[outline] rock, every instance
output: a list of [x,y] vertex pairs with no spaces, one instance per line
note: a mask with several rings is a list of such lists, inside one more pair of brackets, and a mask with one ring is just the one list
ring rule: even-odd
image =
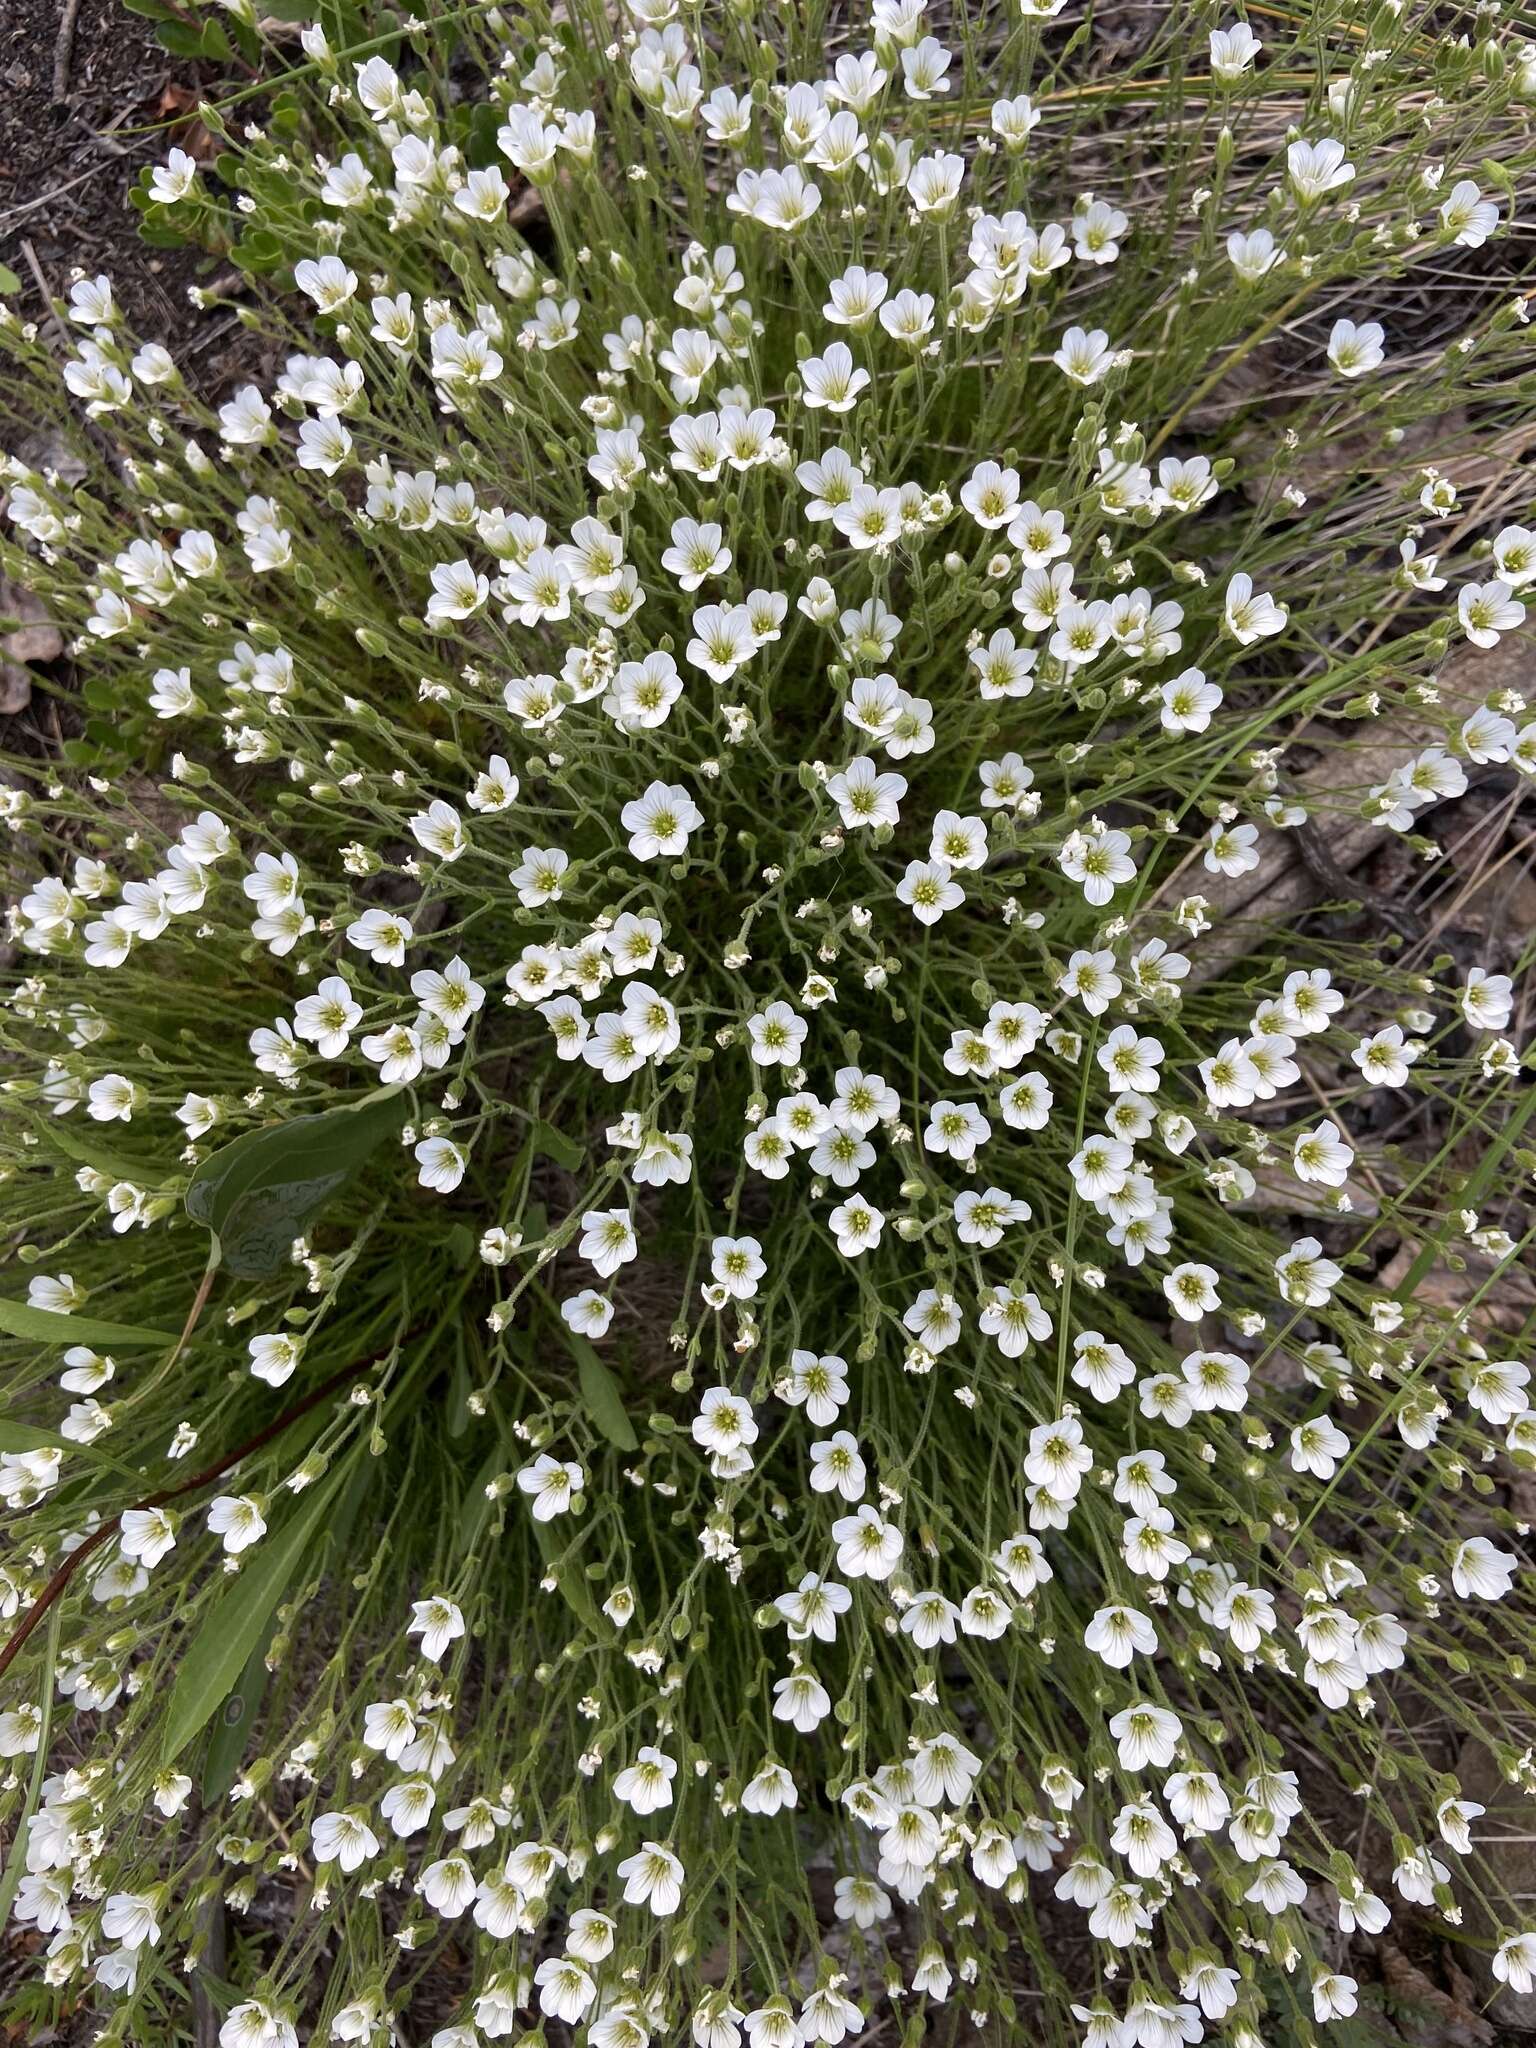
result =
[[1499,2037],[1494,2026],[1481,2014],[1435,1984],[1402,1950],[1389,1940],[1381,1943],[1379,1951],[1383,1980],[1392,1996],[1395,2022],[1402,2037],[1425,2048],[1493,2048]]
[[[1357,868],[1389,839],[1386,828],[1356,815],[1365,792],[1422,748],[1441,739],[1445,725],[1459,723],[1492,692],[1508,688],[1530,695],[1532,653],[1510,638],[1493,651],[1464,646],[1454,648],[1438,670],[1439,704],[1403,712],[1394,727],[1382,720],[1370,728],[1370,738],[1348,748],[1326,747],[1319,762],[1297,777],[1284,777],[1286,790],[1308,806],[1334,865],[1347,872]],[[1239,877],[1180,875],[1153,899],[1166,909],[1183,896],[1196,892],[1208,899],[1215,928],[1195,947],[1188,988],[1195,988],[1233,964],[1253,946],[1257,924],[1290,923],[1331,893],[1304,860],[1292,834],[1282,831],[1262,834],[1260,866]],[[1340,760],[1347,764],[1348,783],[1341,782]]]
[[87,473],[87,466],[73,442],[58,432],[45,429],[24,436],[14,451],[18,459],[33,470],[45,473],[55,473],[66,484],[72,486],[82,481]]
[[0,661],[0,716],[13,716],[26,709],[31,699],[32,679],[30,670],[7,661]]
[[50,662],[62,656],[65,644],[62,633],[49,617],[41,601],[30,591],[0,576],[0,617],[17,619],[21,624],[0,639],[0,716],[14,715],[28,708],[33,690],[29,664]]

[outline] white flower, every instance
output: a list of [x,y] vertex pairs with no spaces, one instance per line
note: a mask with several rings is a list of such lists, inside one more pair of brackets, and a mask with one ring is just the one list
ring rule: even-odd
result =
[[1026,94],[994,102],[990,111],[990,126],[1008,154],[1015,154],[1026,146],[1030,135],[1043,118]]
[[534,1970],[534,1984],[539,1987],[539,2008],[546,2016],[553,2017],[573,2026],[578,2024],[597,1997],[597,1988],[589,1973],[579,1962],[567,1957],[548,1957]]
[[1182,1319],[1195,1320],[1220,1306],[1215,1269],[1200,1262],[1185,1262],[1175,1267],[1162,1283],[1164,1293],[1174,1314]]
[[1016,470],[988,459],[977,466],[961,490],[961,503],[982,530],[990,531],[1009,525],[1018,510],[1020,479]]
[[963,1162],[973,1158],[976,1150],[991,1137],[991,1127],[975,1103],[940,1099],[931,1106],[928,1124],[923,1135],[924,1146],[929,1151]]
[[299,288],[311,297],[321,313],[334,313],[354,295],[358,282],[357,276],[337,257],[329,255],[320,258],[302,260],[294,267],[294,279]]
[[1467,980],[1461,992],[1460,1007],[1467,1022],[1473,1029],[1497,1032],[1507,1028],[1513,1008],[1513,983],[1509,976],[1491,973],[1480,967],[1473,967],[1468,972]]
[[[696,590],[706,578],[724,574],[731,564],[733,552],[724,545],[722,528],[716,523],[700,523],[688,517],[673,521],[670,531],[671,546],[662,554],[662,564],[678,581],[682,590],[689,592]],[[667,656],[652,655],[648,661],[664,661],[674,675],[676,667]],[[639,668],[643,664],[625,664]]]
[[1315,144],[1302,141],[1291,142],[1287,150],[1287,170],[1295,195],[1305,205],[1351,182],[1355,175],[1355,167],[1347,161],[1343,145],[1333,138],[1326,138]]
[[299,2038],[292,2021],[265,2000],[250,2000],[236,2004],[222,2023],[219,2034],[219,2048],[299,2048]]
[[629,835],[628,850],[635,859],[647,860],[685,853],[690,833],[704,822],[703,815],[683,787],[653,781],[640,797],[625,803],[620,815],[622,827]]
[[[757,1440],[759,1432],[750,1403],[723,1385],[707,1389],[702,1397],[700,1411],[691,1424],[692,1439],[716,1458],[723,1457],[733,1464],[739,1463],[747,1448]],[[748,1459],[743,1471],[751,1466]]]
[[1031,1211],[1028,1203],[998,1188],[988,1186],[984,1191],[967,1190],[956,1199],[953,1212],[958,1239],[962,1243],[991,1248],[1000,1242],[1007,1226],[1030,1219]]
[[747,1030],[750,1042],[750,1057],[756,1065],[764,1067],[775,1065],[796,1066],[809,1026],[784,1000],[772,1002],[763,1012],[755,1014],[747,1019]]
[[952,810],[941,810],[934,818],[929,855],[933,862],[954,869],[981,869],[988,859],[988,837],[986,822],[978,816],[964,816]]
[[589,1288],[561,1302],[561,1317],[571,1329],[588,1338],[597,1339],[605,1335],[612,1321],[613,1305],[609,1298]]
[[831,1437],[810,1445],[810,1485],[814,1492],[823,1493],[836,1491],[845,1501],[854,1502],[861,1498],[866,1484],[866,1469],[856,1438],[848,1430],[840,1430]]
[[1079,884],[1088,903],[1099,908],[1110,902],[1116,888],[1135,878],[1136,868],[1129,854],[1130,838],[1127,832],[1098,826],[1096,821],[1088,830],[1074,830],[1062,846],[1058,858],[1063,873],[1071,880]]
[[225,1551],[231,1555],[237,1555],[260,1540],[268,1528],[263,1513],[264,1504],[257,1496],[220,1496],[211,1503],[207,1513],[207,1521],[210,1532],[221,1537]]
[[1245,22],[1239,22],[1228,28],[1212,30],[1209,36],[1209,55],[1212,72],[1222,83],[1230,85],[1239,81],[1249,72],[1262,45],[1260,40]]
[[1227,587],[1224,613],[1227,630],[1240,645],[1249,646],[1261,638],[1277,634],[1284,630],[1288,617],[1287,607],[1277,603],[1268,593],[1255,593],[1251,577],[1244,573],[1232,575]]
[[177,1522],[164,1508],[131,1508],[124,1511],[120,1524],[120,1545],[123,1555],[134,1559],[151,1570],[176,1546]]
[[135,1110],[142,1102],[142,1090],[120,1073],[109,1073],[92,1082],[87,1092],[87,1114],[95,1121],[102,1122],[115,1120],[130,1121]]
[[1315,2020],[1320,2023],[1353,2016],[1357,2008],[1358,1990],[1356,1980],[1349,1976],[1320,1971],[1312,1978],[1311,1993]]
[[582,1235],[578,1247],[579,1256],[591,1264],[601,1278],[610,1278],[619,1268],[637,1257],[638,1245],[628,1210],[615,1209],[586,1211],[581,1217]]
[[1455,243],[1472,248],[1480,247],[1498,228],[1499,214],[1497,204],[1483,198],[1478,187],[1472,180],[1458,180],[1439,209],[1442,228],[1453,235]]
[[902,1612],[900,1625],[902,1632],[911,1636],[916,1647],[924,1652],[942,1644],[952,1644],[956,1640],[960,1609],[937,1590],[915,1596]]
[[646,1815],[670,1806],[673,1800],[672,1783],[677,1771],[676,1761],[654,1746],[645,1746],[637,1750],[635,1763],[618,1772],[612,1783],[613,1794],[638,1814]]
[[324,1864],[334,1862],[345,1872],[351,1873],[379,1853],[380,1843],[359,1809],[323,1812],[314,1821],[311,1832],[311,1848],[317,1863]]
[[363,1010],[355,1000],[348,982],[338,974],[322,978],[312,994],[302,998],[296,1008],[293,1024],[294,1034],[315,1044],[322,1057],[335,1058],[346,1052],[351,1034],[363,1016]]
[[415,1079],[422,1069],[423,1064],[421,1039],[415,1028],[397,1024],[386,1032],[371,1034],[359,1042],[363,1056],[379,1065],[379,1078],[385,1085],[398,1085]]
[[750,1299],[757,1291],[758,1283],[766,1269],[759,1242],[752,1237],[732,1238],[722,1236],[714,1239],[711,1246],[711,1274],[715,1283],[730,1298],[740,1300]]
[[440,1662],[452,1642],[463,1637],[465,1630],[463,1614],[455,1603],[441,1596],[412,1601],[412,1618],[407,1627],[407,1634],[421,1636],[421,1653],[432,1662]]
[[1325,1414],[1293,1428],[1290,1434],[1291,1449],[1290,1462],[1293,1470],[1326,1480],[1333,1477],[1338,1461],[1348,1453],[1349,1439]]
[[1368,322],[1358,325],[1349,319],[1339,319],[1332,326],[1327,347],[1328,360],[1339,374],[1347,378],[1357,377],[1379,367],[1385,359],[1383,344],[1385,332],[1377,322]]
[[164,205],[175,205],[191,191],[196,179],[198,167],[194,158],[180,148],[173,148],[168,154],[166,162],[152,169],[149,188],[151,196],[156,203]]
[[667,1917],[676,1911],[681,1899],[685,1871],[679,1859],[663,1846],[652,1841],[645,1841],[637,1852],[622,1860],[617,1867],[617,1875],[624,1880],[624,1902],[631,1905],[648,1905],[655,1917]]
[[1491,1966],[1494,1977],[1515,1992],[1525,1994],[1536,1988],[1536,1932],[1528,1930],[1503,1938],[1492,1957]]
[[965,900],[965,892],[955,880],[947,863],[931,859],[927,861],[912,860],[908,865],[895,893],[921,923],[930,926]]
[[1005,1288],[994,1288],[982,1295],[979,1325],[982,1334],[994,1338],[1004,1357],[1020,1357],[1032,1341],[1043,1341],[1052,1334],[1053,1324],[1034,1293],[1024,1290],[1016,1281]]
[[1276,244],[1273,234],[1268,229],[1260,228],[1248,233],[1235,231],[1228,235],[1226,243],[1227,255],[1239,279],[1245,283],[1254,283],[1285,260],[1286,252]]
[[1072,381],[1085,386],[1100,382],[1114,364],[1114,353],[1109,344],[1107,333],[1101,329],[1086,330],[1074,325],[1067,330],[1051,359]]
[[831,343],[822,357],[807,357],[799,366],[805,402],[811,409],[825,409],[839,414],[851,411],[859,396],[871,383],[869,372],[855,364],[850,350],[844,342]]
[[828,287],[828,300],[822,309],[824,317],[834,324],[848,327],[856,331],[867,328],[885,299],[888,291],[888,281],[884,275],[856,264],[850,266],[839,276],[831,280]]
[[1495,579],[1483,584],[1467,584],[1458,592],[1457,609],[1462,628],[1471,644],[1481,648],[1490,648],[1497,644],[1502,633],[1514,630],[1525,621],[1526,607],[1503,581]]
[[1343,1186],[1354,1158],[1353,1150],[1342,1140],[1338,1125],[1330,1120],[1323,1120],[1310,1132],[1303,1133],[1295,1140],[1292,1158],[1293,1170],[1299,1180],[1335,1187]]
[[458,859],[470,844],[459,814],[442,799],[432,800],[426,812],[409,819],[410,830],[420,846],[446,864]]
[[1485,1537],[1474,1537],[1455,1546],[1451,1558],[1452,1585],[1458,1597],[1500,1600],[1509,1592],[1520,1561],[1514,1553],[1501,1551]]
[[957,209],[966,168],[965,161],[958,153],[938,152],[920,158],[914,163],[906,181],[906,194],[915,214],[946,221]]
[[894,771],[880,771],[872,758],[862,755],[850,761],[843,770],[827,779],[827,792],[839,808],[844,826],[848,828],[870,825],[895,825],[899,818],[899,804],[908,787],[906,779]]
[[1511,525],[1501,529],[1493,541],[1492,554],[1499,578],[1510,590],[1516,590],[1536,579],[1536,532],[1519,525]]
[[865,1503],[853,1515],[837,1518],[832,1525],[832,1537],[837,1546],[836,1558],[838,1569],[845,1577],[883,1581],[894,1571],[903,1553],[903,1541],[899,1529],[882,1518],[875,1506]]
[[419,1141],[412,1150],[418,1165],[420,1185],[440,1194],[451,1193],[461,1184],[466,1168],[466,1156],[460,1147],[446,1137],[438,1136]]
[[347,942],[381,965],[399,966],[403,964],[405,951],[413,936],[411,921],[395,913],[373,909],[366,911],[346,929]]
[[1169,1710],[1143,1701],[1117,1712],[1109,1721],[1109,1731],[1116,1741],[1121,1768],[1132,1772],[1151,1767],[1161,1769],[1170,1765],[1183,1732],[1179,1717]]
[[305,1340],[301,1334],[293,1333],[261,1334],[249,1340],[250,1370],[253,1376],[274,1387],[282,1386],[293,1374],[302,1358]]

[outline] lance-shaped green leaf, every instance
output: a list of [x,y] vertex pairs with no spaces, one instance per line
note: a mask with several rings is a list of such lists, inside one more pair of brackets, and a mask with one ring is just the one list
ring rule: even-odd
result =
[[614,1446],[625,1451],[636,1451],[639,1440],[624,1406],[619,1382],[588,1339],[566,1327],[565,1339],[577,1362],[578,1380],[583,1406],[602,1435]]
[[215,1261],[243,1280],[265,1277],[284,1264],[294,1240],[304,1234],[310,1221],[386,1137],[399,1130],[406,1103],[398,1090],[388,1089],[366,1098],[362,1103],[291,1119],[240,1136],[201,1164],[187,1187],[185,1202],[189,1215],[213,1233]]
[[115,1181],[129,1183],[140,1188],[159,1189],[169,1180],[179,1180],[179,1174],[163,1165],[131,1160],[98,1144],[90,1134],[83,1136],[66,1128],[50,1126],[48,1136],[50,1145],[98,1173],[109,1175]]
[[22,1454],[39,1450],[58,1450],[67,1454],[72,1470],[77,1460],[89,1465],[109,1468],[136,1486],[141,1482],[143,1473],[116,1457],[99,1442],[78,1443],[66,1438],[59,1431],[0,1418],[0,1454]]
[[21,1423],[0,1419],[0,1453],[21,1454],[40,1449],[61,1449],[65,1442],[59,1432]]
[[110,1322],[38,1308],[12,1300],[0,1300],[0,1333],[44,1344],[85,1345],[95,1348],[128,1348],[170,1345],[175,1335],[164,1330]]
[[548,1523],[532,1522],[532,1530],[547,1571],[554,1575],[559,1593],[575,1615],[593,1633],[601,1637],[606,1632],[604,1620],[588,1582],[575,1563],[573,1554],[562,1560],[561,1536]]
[[241,1571],[204,1611],[197,1634],[179,1666],[167,1711],[161,1761],[168,1766],[223,1704],[236,1687],[272,1615],[291,1584],[336,1494],[342,1473],[338,1472],[281,1528],[258,1545]]
[[538,1119],[534,1126],[532,1145],[535,1153],[541,1153],[568,1172],[577,1171],[588,1157],[585,1149],[546,1120]]

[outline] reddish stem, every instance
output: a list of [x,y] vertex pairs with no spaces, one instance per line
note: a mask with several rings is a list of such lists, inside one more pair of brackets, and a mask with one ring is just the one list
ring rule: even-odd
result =
[[[388,1355],[387,1350],[349,1364],[329,1376],[283,1414],[223,1457],[177,1486],[157,1492],[132,1505],[139,1508],[156,1508],[201,1489],[233,1466],[286,1431],[296,1421],[324,1401],[341,1386]],[[4,1674],[47,1612],[60,1599],[79,1567],[120,1529],[125,1508],[90,1533],[60,1565],[0,1652],[0,1677]]]

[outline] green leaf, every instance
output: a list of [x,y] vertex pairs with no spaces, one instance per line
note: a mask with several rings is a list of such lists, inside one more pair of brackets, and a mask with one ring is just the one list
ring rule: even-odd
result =
[[203,1614],[198,1634],[182,1660],[174,1682],[164,1727],[161,1762],[168,1767],[221,1706],[236,1686],[271,1617],[286,1592],[337,1490],[340,1473],[318,1488],[311,1499],[276,1535],[270,1535],[256,1547],[248,1564]]
[[601,1433],[611,1444],[624,1451],[636,1451],[639,1440],[625,1409],[618,1381],[587,1338],[571,1330],[562,1323],[567,1343],[577,1362],[579,1384],[583,1403],[590,1417]]
[[450,1438],[461,1438],[468,1429],[471,1417],[468,1403],[472,1388],[462,1328],[455,1331],[455,1349],[447,1416],[447,1424]]
[[268,1678],[265,1662],[265,1630],[237,1683],[223,1703],[209,1737],[202,1778],[202,1800],[209,1807],[222,1800],[233,1783],[245,1753],[251,1727],[260,1708]]
[[284,260],[282,245],[270,230],[256,229],[245,234],[231,253],[231,258],[237,267],[252,274],[265,274],[277,270]]
[[156,30],[156,38],[166,50],[174,56],[185,58],[195,58],[201,55],[203,50],[203,36],[201,28],[176,20],[163,22]]
[[170,1345],[175,1334],[162,1330],[95,1320],[81,1316],[39,1309],[25,1303],[0,1299],[0,1333],[46,1344],[84,1344],[96,1348]]
[[17,1454],[39,1449],[61,1448],[65,1441],[58,1432],[6,1420],[0,1420],[0,1453]]
[[497,131],[501,117],[499,108],[492,101],[480,101],[475,104],[466,122],[464,143],[465,159],[471,168],[484,168],[499,161]]
[[12,295],[22,290],[22,281],[19,275],[7,265],[0,264],[0,296]]
[[267,1126],[234,1139],[196,1169],[185,1193],[187,1214],[213,1232],[216,1259],[240,1279],[264,1278],[280,1267],[317,1212],[402,1121],[406,1103],[398,1090],[389,1088],[352,1105]]
[[190,246],[192,239],[188,234],[157,221],[141,221],[138,230],[138,237],[146,246],[167,249]]
[[132,1161],[57,1123],[49,1123],[45,1142],[70,1157],[98,1172],[109,1175],[116,1181],[128,1181],[141,1188],[159,1189],[167,1176],[163,1166],[144,1161]]
[[541,1118],[534,1125],[532,1145],[534,1151],[542,1154],[567,1171],[573,1172],[579,1169],[587,1158],[584,1148]]
[[68,1451],[72,1463],[76,1459],[114,1471],[136,1489],[142,1485],[143,1472],[117,1458],[101,1442],[79,1443],[67,1439],[58,1431],[0,1419],[0,1453],[18,1454],[41,1449],[56,1449]]
[[[266,1694],[266,1648],[273,1632],[269,1622],[262,1627],[237,1687],[225,1701],[209,1734],[209,1746],[203,1762],[203,1805],[212,1807],[232,1785],[250,1747],[250,1735]],[[341,1559],[376,1471],[371,1457],[357,1456],[346,1467],[346,1481],[334,1510],[326,1520],[326,1555]]]
[[458,1549],[468,1549],[493,1510],[494,1503],[487,1498],[485,1490],[495,1478],[505,1470],[507,1461],[502,1445],[498,1444],[488,1455],[468,1487],[460,1504],[457,1527]]
[[28,1790],[22,1809],[11,1826],[10,1850],[0,1882],[0,1927],[8,1923],[11,1907],[25,1867],[25,1844],[31,1820],[38,1807],[50,1753],[49,1739],[55,1690],[54,1677],[57,1665],[63,1613],[63,1603],[56,1603],[51,1614],[42,1668],[43,1676],[40,1703],[40,1725]]
[[547,1569],[555,1573],[559,1592],[578,1619],[595,1634],[605,1634],[605,1623],[588,1582],[573,1561],[562,1568],[560,1560],[560,1541],[553,1524],[534,1521],[532,1525],[539,1549]]

